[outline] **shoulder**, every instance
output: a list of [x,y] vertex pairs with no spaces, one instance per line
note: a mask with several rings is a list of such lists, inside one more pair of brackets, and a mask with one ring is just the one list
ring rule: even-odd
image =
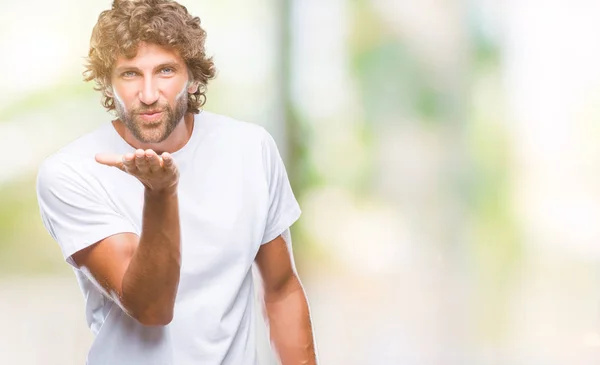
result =
[[95,155],[98,151],[102,151],[102,147],[106,145],[107,126],[103,126],[76,139],[44,159],[39,166],[37,177],[37,188],[67,183],[71,184],[85,180],[90,174],[95,173],[98,168],[102,169],[102,166],[95,162]]
[[225,139],[230,143],[235,143],[237,146],[250,144],[251,145],[261,145],[267,140],[271,138],[269,132],[262,126],[252,123],[240,120],[224,115],[203,111],[202,116],[204,124],[210,132],[212,134]]
[[69,143],[56,152],[55,155],[60,155],[64,158],[74,158],[81,157],[85,158],[90,156],[94,157],[95,153],[100,152],[108,148],[112,148],[115,140],[115,130],[110,122],[99,127],[94,130],[83,135]]
[[78,160],[88,161],[90,157],[93,159],[96,153],[104,151],[111,143],[114,138],[111,134],[112,125],[106,124],[96,129],[77,138],[61,148],[46,158],[41,166],[52,165],[54,166],[66,163],[72,163]]
[[245,164],[246,167],[250,166],[254,169],[265,171],[268,176],[275,166],[282,162],[278,147],[273,137],[263,126],[239,120],[226,116],[204,111],[202,113],[201,125],[204,127],[206,145],[217,148],[219,152],[215,154],[222,156],[234,156]]
[[270,171],[270,166],[276,163],[280,160],[280,154],[279,149],[272,135],[264,127],[260,125],[238,120],[227,116],[211,113],[207,113],[204,117],[210,133],[215,137],[214,139],[219,145],[226,146],[229,152],[244,156],[246,161],[250,160],[254,160],[261,163],[264,168]]

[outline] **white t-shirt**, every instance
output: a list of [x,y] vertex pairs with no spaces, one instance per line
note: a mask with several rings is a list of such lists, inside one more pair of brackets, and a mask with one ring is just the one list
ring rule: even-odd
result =
[[[275,238],[291,226],[300,217],[300,209],[291,189],[284,166],[274,141],[265,128],[203,111],[196,115],[192,135],[187,144],[172,155],[180,171],[179,196],[182,249],[182,266],[173,319],[169,325],[162,327],[144,326],[123,312],[120,307],[107,297],[79,270],[73,266],[78,281],[85,298],[87,322],[95,337],[87,359],[87,365],[186,365],[207,364],[256,365],[252,265],[259,247]],[[126,232],[140,234],[142,225],[143,186],[137,179],[117,169],[96,163],[93,156],[100,152],[124,154],[135,150],[121,138],[112,125],[107,125],[78,139],[45,160],[40,169],[37,182],[38,200],[44,225],[58,243],[67,262],[74,266],[71,256],[76,252],[114,234]]]

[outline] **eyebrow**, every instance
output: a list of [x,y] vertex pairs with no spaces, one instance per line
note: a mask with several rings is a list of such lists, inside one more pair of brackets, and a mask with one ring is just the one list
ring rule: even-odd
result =
[[[181,67],[181,66],[178,62],[174,61],[170,61],[161,64],[154,67],[153,72],[165,68],[172,68],[177,69]],[[134,66],[122,66],[115,69],[115,73],[120,74],[127,71],[136,71],[141,72],[141,71],[138,67]]]

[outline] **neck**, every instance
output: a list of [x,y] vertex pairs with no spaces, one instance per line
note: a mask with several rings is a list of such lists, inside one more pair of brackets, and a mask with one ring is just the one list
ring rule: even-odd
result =
[[131,146],[135,149],[151,149],[157,153],[160,154],[164,152],[172,153],[177,151],[184,147],[191,137],[194,126],[194,114],[190,113],[186,113],[184,116],[182,121],[178,124],[170,135],[163,141],[159,143],[145,143],[140,141],[134,137],[121,120],[117,119],[112,122],[114,127],[120,136]]

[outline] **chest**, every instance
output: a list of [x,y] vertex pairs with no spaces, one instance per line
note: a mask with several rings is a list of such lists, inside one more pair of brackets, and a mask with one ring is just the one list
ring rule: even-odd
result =
[[[207,274],[233,264],[248,268],[254,259],[264,232],[268,207],[268,191],[264,175],[259,166],[241,158],[234,159],[222,157],[218,159],[199,159],[191,163],[181,164],[178,195],[182,248],[182,273],[192,275]],[[113,208],[131,222],[141,234],[143,227],[144,188],[135,178],[117,170],[117,174],[106,187]]]

